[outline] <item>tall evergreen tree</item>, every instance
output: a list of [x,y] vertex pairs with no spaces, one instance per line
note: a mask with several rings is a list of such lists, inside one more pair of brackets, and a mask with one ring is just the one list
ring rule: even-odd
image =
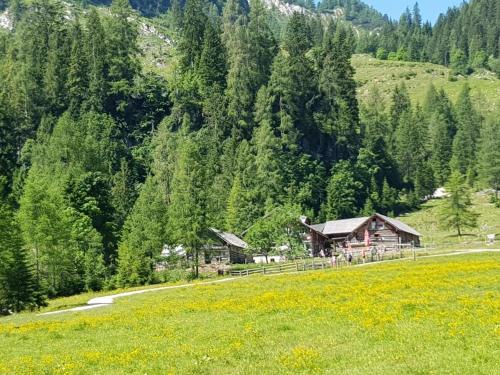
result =
[[169,220],[169,227],[172,232],[172,237],[175,243],[184,245],[192,257],[194,264],[194,276],[198,278],[199,272],[199,268],[201,247],[208,230],[206,206],[206,184],[205,172],[203,162],[203,156],[197,143],[188,136],[180,146],[179,155],[172,181],[172,185],[171,202],[168,210]]
[[68,73],[68,86],[69,106],[69,110],[76,118],[80,114],[80,110],[82,105],[86,99],[88,88],[88,76],[87,69],[88,65],[84,48],[84,38],[82,29],[79,20],[77,19],[73,27],[71,34],[71,50],[70,63]]
[[178,48],[181,54],[180,66],[182,71],[186,71],[195,68],[199,59],[203,46],[204,36],[206,27],[207,17],[204,12],[202,0],[187,0],[185,6],[183,17],[183,26],[182,33]]
[[219,34],[217,25],[213,26],[211,22],[207,22],[205,28],[203,45],[202,50],[197,67],[197,72],[201,80],[202,90],[205,94],[213,90],[224,90],[226,83],[226,75],[227,71],[226,62],[226,53]]
[[138,47],[137,42],[138,32],[128,0],[113,0],[110,10],[110,16],[108,23],[106,35],[107,37],[106,45],[108,54],[107,58],[109,65],[107,74],[109,86],[107,100],[105,107],[107,112],[116,116],[123,116],[130,102],[130,97],[133,84],[133,80],[140,68],[138,57]]
[[498,193],[500,189],[500,124],[497,116],[496,118],[492,118],[485,121],[481,130],[481,138],[479,147],[478,160],[479,181],[482,186],[488,187],[494,190],[497,204],[499,203]]
[[444,228],[454,228],[457,232],[458,236],[462,236],[464,228],[474,228],[477,224],[477,214],[469,209],[472,204],[469,190],[462,175],[457,171],[453,171],[445,187],[449,195],[441,208],[440,216],[441,222]]
[[92,8],[89,12],[86,21],[87,32],[85,42],[85,52],[88,62],[88,98],[87,107],[94,111],[102,111],[105,102],[107,86],[107,65],[108,67],[106,52],[106,34],[99,15],[96,9]]
[[0,314],[4,314],[10,312],[19,312],[25,309],[33,308],[43,304],[43,298],[40,294],[31,267],[28,260],[28,256],[23,243],[20,230],[11,209],[11,208],[1,201],[0,206]]
[[455,109],[457,124],[457,131],[453,141],[453,145],[451,163],[451,168],[465,175],[472,175],[476,160],[476,150],[480,134],[481,120],[474,107],[471,100],[469,86],[465,85],[459,96]]
[[331,220],[350,218],[354,217],[357,212],[357,199],[359,190],[362,188],[362,184],[356,180],[355,174],[353,170],[353,165],[345,161],[341,161],[334,166],[327,188],[327,199],[326,204],[323,208],[324,212],[324,217]]

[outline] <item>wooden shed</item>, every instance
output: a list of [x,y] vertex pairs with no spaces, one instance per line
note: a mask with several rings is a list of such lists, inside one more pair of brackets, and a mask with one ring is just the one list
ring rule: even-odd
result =
[[216,262],[225,263],[247,263],[252,261],[250,256],[246,254],[246,250],[248,247],[247,243],[233,233],[221,231],[215,228],[210,228],[209,232],[211,243],[205,247],[205,262],[208,263]]

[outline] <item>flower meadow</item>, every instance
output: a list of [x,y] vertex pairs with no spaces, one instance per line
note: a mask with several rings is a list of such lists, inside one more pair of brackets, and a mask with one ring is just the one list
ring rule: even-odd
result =
[[145,294],[116,300],[114,305],[100,309],[50,316],[27,314],[0,319],[0,374],[317,374],[439,374],[498,374],[500,331],[500,253],[485,253],[402,261],[336,270],[325,270],[269,277],[257,275],[232,282]]

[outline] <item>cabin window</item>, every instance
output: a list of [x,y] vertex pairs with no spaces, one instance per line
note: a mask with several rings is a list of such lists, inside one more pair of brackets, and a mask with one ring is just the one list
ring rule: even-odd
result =
[[370,230],[374,230],[373,231],[377,230],[381,230],[385,229],[385,223],[381,221],[377,221],[375,218],[370,224]]

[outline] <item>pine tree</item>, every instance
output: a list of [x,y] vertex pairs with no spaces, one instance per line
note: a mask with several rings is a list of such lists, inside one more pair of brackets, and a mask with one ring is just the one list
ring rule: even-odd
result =
[[358,191],[362,188],[362,184],[356,180],[352,164],[345,161],[341,161],[334,166],[327,187],[327,199],[325,207],[323,208],[325,217],[331,220],[341,219],[354,217],[357,211],[357,201]]
[[105,111],[118,117],[123,116],[127,107],[130,103],[130,96],[133,85],[133,80],[137,74],[140,68],[138,57],[139,50],[137,43],[138,32],[136,23],[133,21],[132,10],[128,0],[113,0],[110,10],[111,14],[108,20],[106,32],[107,61],[109,65],[107,72],[107,80],[109,85],[107,99],[105,107]]
[[470,212],[471,200],[470,193],[463,177],[458,171],[453,171],[445,187],[449,196],[445,200],[441,208],[440,215],[441,223],[444,228],[454,228],[457,232],[458,236],[462,236],[464,228],[474,228],[477,224],[477,214],[471,211]]
[[390,110],[391,127],[391,131],[389,137],[389,145],[390,149],[394,151],[396,146],[395,143],[395,133],[400,123],[401,118],[405,112],[411,111],[411,103],[407,89],[403,81],[401,84],[396,86],[393,92],[392,97],[392,102]]
[[71,50],[70,63],[68,73],[68,91],[69,111],[73,116],[78,117],[82,105],[86,99],[88,88],[87,62],[83,47],[83,32],[78,19],[77,19],[73,27],[71,34]]
[[175,243],[183,245],[191,255],[194,262],[194,276],[198,278],[199,272],[199,258],[202,244],[208,229],[206,214],[206,183],[204,165],[200,149],[196,141],[189,137],[184,140],[180,146],[178,159],[173,177],[172,184],[171,202],[168,209],[169,223],[169,227],[172,232],[172,237]]
[[105,102],[107,86],[106,77],[107,64],[106,59],[106,35],[99,15],[96,9],[92,8],[88,14],[86,22],[87,31],[85,41],[85,52],[88,62],[88,73],[89,87],[87,107],[92,110],[98,112],[102,110]]
[[345,27],[337,27],[335,34],[326,36],[327,40],[323,48],[324,59],[322,63],[322,70],[319,77],[319,85],[322,111],[315,116],[319,120],[322,130],[333,138],[331,147],[335,150],[331,156],[334,160],[346,159],[355,155],[358,151],[359,117],[358,103],[356,97],[356,84],[354,80],[354,70],[350,62],[352,51],[352,37]]
[[228,198],[227,205],[225,229],[233,233],[241,234],[252,225],[252,219],[253,221],[251,205],[252,206],[250,194],[243,186],[239,174],[234,177],[233,184]]
[[182,33],[178,48],[181,54],[180,67],[183,72],[190,70],[195,68],[199,59],[201,52],[203,49],[203,43],[207,20],[207,18],[203,10],[203,4],[201,0],[187,0],[184,8]]
[[68,101],[66,88],[68,72],[68,66],[70,62],[71,50],[71,34],[69,37],[66,29],[63,29],[50,35],[49,40],[49,47],[47,59],[47,66],[44,77],[44,93],[48,108],[48,111],[56,115],[60,115],[67,106]]
[[459,96],[456,106],[457,131],[453,141],[453,145],[451,162],[451,169],[456,170],[462,174],[468,174],[475,169],[477,145],[479,138],[481,119],[475,110],[470,97],[470,88],[466,84]]
[[450,67],[452,69],[452,73],[456,75],[466,75],[469,73],[469,69],[466,55],[465,55],[464,51],[458,48],[455,48],[452,52],[451,54]]
[[153,281],[155,262],[161,253],[163,246],[169,242],[169,235],[167,232],[167,207],[163,197],[156,177],[149,176],[140,191],[139,196],[134,205],[130,214],[127,218],[124,227],[121,241],[118,248],[118,283],[121,285],[139,285]]
[[30,265],[28,261],[28,256],[23,243],[20,230],[11,210],[3,201],[0,205],[0,314],[5,314],[9,312],[19,312],[23,310],[43,305],[44,300],[39,291]]
[[226,54],[218,31],[215,26],[210,23],[212,22],[207,22],[205,28],[203,46],[199,61],[197,65],[197,72],[201,80],[202,85],[201,90],[205,95],[213,90],[224,90],[226,83],[226,75],[227,71],[226,62]]
[[175,32],[179,32],[181,30],[183,21],[183,15],[182,8],[180,0],[173,0],[170,2],[170,6],[167,13],[167,16],[170,22],[169,22],[173,27]]
[[430,125],[430,145],[431,163],[435,178],[436,183],[440,186],[445,183],[449,176],[450,172],[450,162],[452,154],[452,144],[456,131],[456,124],[452,107],[447,96],[442,89],[438,94],[436,99],[435,110],[431,112],[429,121]]
[[494,190],[496,202],[499,203],[498,192],[500,189],[500,124],[497,117],[489,119],[485,121],[481,130],[481,138],[479,147],[478,162],[479,180],[481,184]]

